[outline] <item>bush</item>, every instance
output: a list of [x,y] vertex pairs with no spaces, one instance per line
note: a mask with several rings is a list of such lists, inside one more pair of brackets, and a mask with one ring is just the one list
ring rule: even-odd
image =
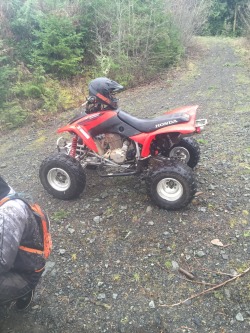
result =
[[8,100],[10,89],[13,84],[13,83],[15,76],[15,71],[13,62],[11,58],[11,51],[12,51],[6,44],[3,40],[0,40],[0,68],[1,66],[0,75],[0,108],[2,107],[4,103]]
[[[111,77],[115,79],[121,78],[119,82],[126,82],[130,85],[152,78],[158,71],[169,66],[178,60],[183,50],[180,39],[180,35],[173,22],[171,15],[168,14],[165,7],[165,1],[161,0],[143,1],[138,0],[126,1],[117,1],[114,5],[107,0],[102,3],[102,11],[100,11],[100,0],[94,0],[92,3],[93,8],[94,24],[93,29],[96,35],[95,55],[97,60],[97,73]],[[133,3],[132,7],[129,4]]]
[[22,109],[23,108],[19,105],[18,101],[14,101],[10,103],[5,103],[5,104],[0,110],[0,122],[1,126],[0,127],[12,129],[17,127],[23,124],[27,118],[28,114],[26,110]]

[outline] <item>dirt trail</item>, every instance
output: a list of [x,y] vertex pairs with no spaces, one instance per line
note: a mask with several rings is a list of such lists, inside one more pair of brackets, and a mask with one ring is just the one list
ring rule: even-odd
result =
[[[54,151],[57,126],[66,122],[72,116],[64,114],[56,120],[39,129],[35,126],[17,130],[1,138],[0,159],[0,172],[16,190],[37,201],[46,208],[51,216],[54,248],[45,276],[37,288],[34,302],[31,308],[22,314],[11,310],[1,313],[0,332],[9,333],[136,333],[194,333],[241,333],[250,332],[250,273],[246,274],[222,288],[174,307],[172,305],[225,281],[234,275],[244,272],[250,265],[250,78],[250,71],[235,51],[233,40],[211,39],[201,40],[203,46],[197,56],[190,59],[187,68],[170,77],[165,75],[149,85],[124,92],[121,96],[121,108],[141,117],[152,117],[177,106],[193,104],[200,104],[198,117],[209,119],[207,129],[199,138],[201,146],[201,161],[196,170],[199,188],[203,194],[184,210],[176,212],[168,212],[155,207],[147,196],[144,183],[135,178],[108,179],[100,180],[93,171],[88,171],[88,185],[80,199],[68,202],[59,201],[45,193],[38,180],[38,171],[41,161]],[[178,271],[178,266],[192,273],[196,279],[190,281]],[[218,238],[225,247],[212,245],[211,240]]]

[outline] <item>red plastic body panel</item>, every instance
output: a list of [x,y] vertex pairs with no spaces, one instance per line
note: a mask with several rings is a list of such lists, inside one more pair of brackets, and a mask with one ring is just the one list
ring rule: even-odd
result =
[[117,116],[116,112],[112,111],[102,111],[84,116],[72,123],[63,127],[59,128],[57,131],[58,133],[67,132],[74,133],[79,136],[88,147],[92,150],[96,152],[98,152],[97,146],[92,138],[89,133],[89,130],[95,127],[105,121],[113,117]]
[[182,112],[190,115],[190,118],[188,122],[182,123],[175,125],[163,127],[152,132],[148,133],[142,133],[138,135],[132,136],[131,139],[143,145],[143,147],[141,153],[141,157],[147,157],[150,153],[150,146],[151,142],[155,139],[155,136],[159,134],[172,133],[191,134],[195,132],[195,128],[196,116],[198,105],[193,105],[195,106],[187,106],[178,108],[165,113],[165,114],[169,114],[178,113]]
[[[165,112],[165,114],[184,113],[188,114],[190,117],[189,121],[175,125],[166,126],[155,130],[149,133],[141,133],[130,137],[130,139],[142,145],[141,157],[143,158],[150,155],[150,148],[151,142],[155,139],[156,135],[163,134],[173,133],[188,134],[193,134],[196,130],[195,124],[196,122],[196,116],[198,105],[193,105],[191,106],[187,106],[181,107]],[[66,132],[74,133],[82,139],[84,143],[92,150],[98,153],[98,150],[94,140],[89,133],[89,131],[99,125],[113,117],[117,117],[117,112],[110,110],[105,110],[86,115],[76,120],[70,124],[60,128],[56,131],[59,133]]]

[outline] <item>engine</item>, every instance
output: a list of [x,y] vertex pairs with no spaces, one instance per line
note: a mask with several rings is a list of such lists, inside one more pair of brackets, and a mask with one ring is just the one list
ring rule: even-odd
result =
[[[118,134],[106,133],[108,134],[105,134],[99,135],[95,137],[95,142],[98,148],[98,153],[105,158],[113,161],[116,163],[121,164],[125,162],[128,158],[128,156],[133,157],[134,153],[132,154],[131,154],[133,150],[134,152],[133,146],[129,140],[123,138]],[[130,153],[129,155],[128,153],[129,151]]]

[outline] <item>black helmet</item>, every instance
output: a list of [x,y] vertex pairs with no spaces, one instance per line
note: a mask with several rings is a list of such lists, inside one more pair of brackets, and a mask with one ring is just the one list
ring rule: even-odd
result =
[[91,81],[89,85],[89,94],[90,96],[94,96],[97,98],[97,102],[103,104],[104,104],[112,108],[112,109],[116,109],[117,107],[117,100],[113,95],[112,97],[112,93],[120,91],[123,87],[123,86],[114,81],[109,79],[105,77],[100,77],[102,78],[97,78]]

